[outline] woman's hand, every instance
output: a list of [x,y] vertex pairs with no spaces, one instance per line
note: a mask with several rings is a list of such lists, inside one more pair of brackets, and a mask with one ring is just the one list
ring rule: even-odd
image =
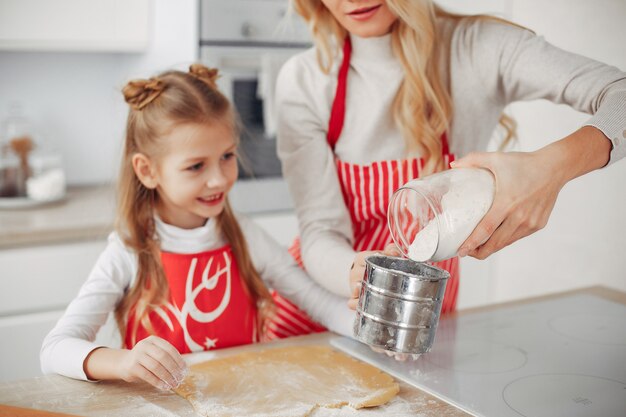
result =
[[180,354],[170,343],[163,339],[155,336],[151,336],[136,344],[132,350],[126,350],[124,355],[119,365],[120,378],[128,382],[144,381],[161,390],[167,390],[178,387],[187,373],[187,367]]
[[592,126],[584,126],[572,134],[537,151],[527,153],[515,152],[473,153],[452,164],[453,168],[472,167],[480,167],[488,169],[494,174],[496,190],[492,206],[459,250],[459,256],[469,255],[479,259],[483,259],[516,241],[541,229],[546,225],[560,191],[567,182],[577,177],[607,165],[612,147],[610,140],[598,129]]
[[483,259],[518,240],[541,229],[546,225],[559,193],[566,182],[552,172],[553,162],[549,160],[540,152],[525,153],[517,152],[506,153],[494,152],[492,153],[472,153],[452,164],[453,168],[481,167],[490,170],[495,178],[495,192],[493,204],[486,214],[460,248],[458,252],[460,256],[468,255],[479,259]]
[[351,297],[348,302],[349,309],[356,309],[363,279],[365,272],[365,258],[371,255],[382,254],[389,256],[400,256],[400,253],[394,244],[389,244],[382,252],[378,251],[365,251],[356,253],[355,258],[350,271],[350,278]]

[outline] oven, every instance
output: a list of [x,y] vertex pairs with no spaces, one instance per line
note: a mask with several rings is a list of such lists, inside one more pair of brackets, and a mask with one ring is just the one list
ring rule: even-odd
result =
[[260,212],[292,209],[292,205],[276,151],[276,118],[274,102],[274,92],[277,73],[284,62],[293,55],[311,47],[312,42],[305,23],[295,12],[289,11],[288,0],[200,0],[200,59],[206,66],[219,68],[221,76],[218,80],[218,85],[223,93],[233,102],[242,123],[240,174],[240,179],[231,193],[231,200],[235,208],[244,212]]

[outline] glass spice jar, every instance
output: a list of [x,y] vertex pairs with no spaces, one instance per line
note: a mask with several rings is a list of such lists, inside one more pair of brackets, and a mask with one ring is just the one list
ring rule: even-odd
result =
[[388,212],[388,226],[395,244],[404,256],[419,262],[433,262],[445,260],[456,256],[460,246],[469,236],[492,205],[495,189],[495,181],[491,171],[480,168],[455,168],[410,181],[394,192],[391,199]]

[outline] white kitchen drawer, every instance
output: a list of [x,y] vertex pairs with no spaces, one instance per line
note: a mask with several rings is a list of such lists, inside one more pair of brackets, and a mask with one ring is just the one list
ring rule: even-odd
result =
[[100,241],[90,241],[53,245],[0,250],[0,316],[63,309],[74,298],[82,284],[85,282],[99,255],[104,249],[106,245],[106,239]]
[[[44,338],[54,326],[63,313],[63,309],[54,311],[5,317],[0,317],[0,382],[29,378],[41,375],[39,352]],[[120,339],[112,314],[109,319],[100,330],[95,341],[100,345],[114,347],[120,347]]]
[[40,367],[39,354],[43,339],[48,332],[52,329],[58,319],[62,314],[62,310],[44,313],[0,318],[0,382],[28,378],[41,375]]

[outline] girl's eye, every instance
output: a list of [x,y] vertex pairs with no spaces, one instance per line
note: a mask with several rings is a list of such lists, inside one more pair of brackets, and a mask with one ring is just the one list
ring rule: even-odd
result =
[[197,171],[199,170],[203,167],[203,163],[201,162],[199,162],[187,168],[187,170],[192,171]]
[[235,152],[227,152],[229,153],[225,153],[222,158],[224,160],[229,160],[235,157]]

